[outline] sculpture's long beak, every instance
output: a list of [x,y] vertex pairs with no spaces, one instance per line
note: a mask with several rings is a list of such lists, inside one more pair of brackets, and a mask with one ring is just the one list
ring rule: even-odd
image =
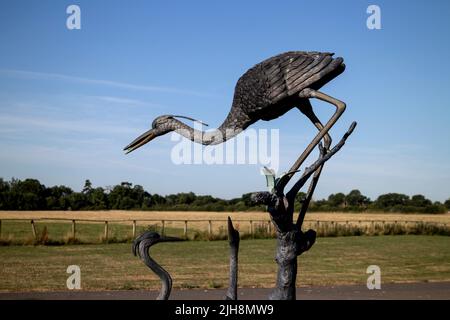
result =
[[150,129],[141,135],[125,147],[124,150],[127,154],[133,151],[147,143],[152,140],[157,136],[154,129]]

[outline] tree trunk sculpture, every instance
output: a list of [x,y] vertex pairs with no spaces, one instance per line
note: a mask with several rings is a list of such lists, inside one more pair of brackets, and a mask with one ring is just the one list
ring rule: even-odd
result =
[[[285,184],[283,179],[292,172],[289,172],[277,181],[272,192],[257,192],[252,195],[252,199],[254,203],[267,205],[271,219],[276,229],[277,239],[276,263],[278,264],[278,270],[275,290],[271,294],[269,298],[273,300],[296,300],[297,257],[304,252],[309,250],[315,242],[316,236],[316,232],[310,229],[304,233],[301,229],[305,215],[324,163],[340,150],[348,137],[354,130],[357,123],[353,122],[349,129],[337,145],[328,151],[319,143],[320,154],[319,158],[310,167],[306,168],[303,174],[286,195],[284,193]],[[311,184],[305,199],[302,204],[296,223],[293,223],[294,204],[295,198],[301,188],[314,173]]]

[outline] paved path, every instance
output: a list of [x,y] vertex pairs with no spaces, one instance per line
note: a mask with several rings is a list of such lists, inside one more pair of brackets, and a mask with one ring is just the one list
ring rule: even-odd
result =
[[[364,286],[357,285],[301,287],[297,289],[297,299],[302,300],[334,300],[338,299],[347,300],[364,299],[362,300],[381,299],[390,299],[413,300],[431,299],[450,300],[450,282],[432,282],[426,283],[386,284],[379,290],[369,290]],[[157,295],[157,291],[131,290],[126,291],[71,291],[49,292],[24,292],[16,293],[12,292],[4,293],[0,293],[0,300],[21,299],[54,300],[135,300],[155,299]],[[204,290],[202,289],[195,289],[191,290],[172,290],[171,299],[178,300],[222,300],[225,294],[225,290],[221,289]],[[266,300],[271,289],[253,288],[243,288],[238,291],[240,300]]]

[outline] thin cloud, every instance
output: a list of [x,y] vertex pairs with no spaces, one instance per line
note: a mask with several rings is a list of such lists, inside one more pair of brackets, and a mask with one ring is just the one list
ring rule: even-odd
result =
[[149,102],[147,102],[135,99],[119,97],[115,96],[88,96],[88,98],[93,98],[102,102],[125,106],[141,106],[157,108],[163,108],[163,106],[162,105]]
[[140,85],[108,80],[96,79],[91,79],[87,78],[54,73],[37,72],[22,70],[0,69],[0,73],[3,74],[14,77],[20,77],[28,79],[45,80],[55,80],[75,82],[83,83],[84,84],[99,85],[122,88],[123,89],[127,89],[143,91],[161,92],[172,93],[199,96],[211,96],[205,93],[177,88],[160,86]]
[[143,103],[145,102],[139,100],[126,98],[111,96],[94,96],[92,97],[102,101],[109,102],[117,104],[136,105],[144,105],[147,103]]

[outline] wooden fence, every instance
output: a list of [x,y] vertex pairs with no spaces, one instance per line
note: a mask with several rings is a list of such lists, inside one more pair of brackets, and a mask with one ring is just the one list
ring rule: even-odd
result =
[[[35,240],[38,236],[35,223],[38,221],[59,222],[66,222],[71,223],[71,237],[76,239],[77,233],[77,223],[100,223],[104,224],[103,235],[104,240],[109,238],[109,225],[113,223],[120,224],[131,224],[132,238],[136,237],[137,227],[138,223],[154,223],[161,224],[160,232],[163,236],[166,231],[166,227],[167,223],[172,223],[177,222],[183,224],[183,235],[186,239],[188,235],[188,223],[207,223],[207,232],[209,236],[213,235],[213,223],[219,223],[223,226],[228,221],[225,219],[188,219],[184,220],[176,219],[141,219],[137,220],[123,219],[100,220],[86,219],[43,218],[36,219],[0,219],[0,239],[2,236],[2,221],[20,221],[25,222],[29,221],[31,226],[31,233]],[[449,223],[437,222],[432,222],[409,220],[371,220],[356,219],[352,220],[339,221],[321,220],[305,220],[304,224],[308,225],[312,228],[317,229],[322,226],[350,225],[355,226],[371,225],[373,228],[376,224],[380,225],[390,224],[401,225],[426,223],[447,227]],[[249,229],[249,233],[253,236],[255,232],[255,226],[266,228],[267,233],[272,233],[273,229],[271,221],[267,219],[263,220],[259,219],[247,220],[249,219],[233,219],[234,224],[239,224],[243,223],[248,224]]]

